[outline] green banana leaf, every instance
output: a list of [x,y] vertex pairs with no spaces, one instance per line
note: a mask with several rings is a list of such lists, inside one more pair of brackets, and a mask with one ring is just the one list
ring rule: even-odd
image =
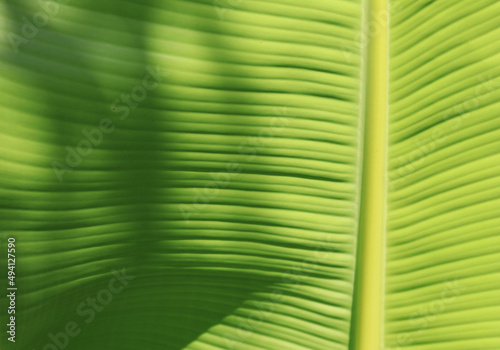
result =
[[330,350],[500,350],[500,119],[498,113],[500,98],[500,2],[493,0],[267,0],[53,0],[0,0],[0,289],[1,350]]

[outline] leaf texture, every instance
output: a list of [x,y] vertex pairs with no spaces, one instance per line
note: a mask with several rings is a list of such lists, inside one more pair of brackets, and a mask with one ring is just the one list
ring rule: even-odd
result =
[[[83,333],[69,339],[68,349],[245,349],[348,349],[358,213],[360,144],[361,46],[357,36],[361,23],[361,2],[344,0],[303,2],[297,0],[253,1],[105,1],[85,0],[62,5],[28,42],[16,41],[12,33],[23,38],[23,25],[42,9],[34,1],[2,2],[1,29],[5,34],[1,49],[1,197],[2,245],[9,236],[17,239],[18,336],[21,349],[45,349],[69,322],[75,322]],[[107,305],[101,306],[114,271],[124,269],[134,278]],[[95,297],[102,309],[86,306]]]
[[500,38],[498,24],[500,5],[497,1],[393,1],[390,28],[390,70],[388,202],[385,318],[386,322],[386,348],[419,350],[472,349],[500,349],[500,277],[498,270],[500,259],[500,237],[498,233],[500,173],[497,165],[500,159],[499,78]]

